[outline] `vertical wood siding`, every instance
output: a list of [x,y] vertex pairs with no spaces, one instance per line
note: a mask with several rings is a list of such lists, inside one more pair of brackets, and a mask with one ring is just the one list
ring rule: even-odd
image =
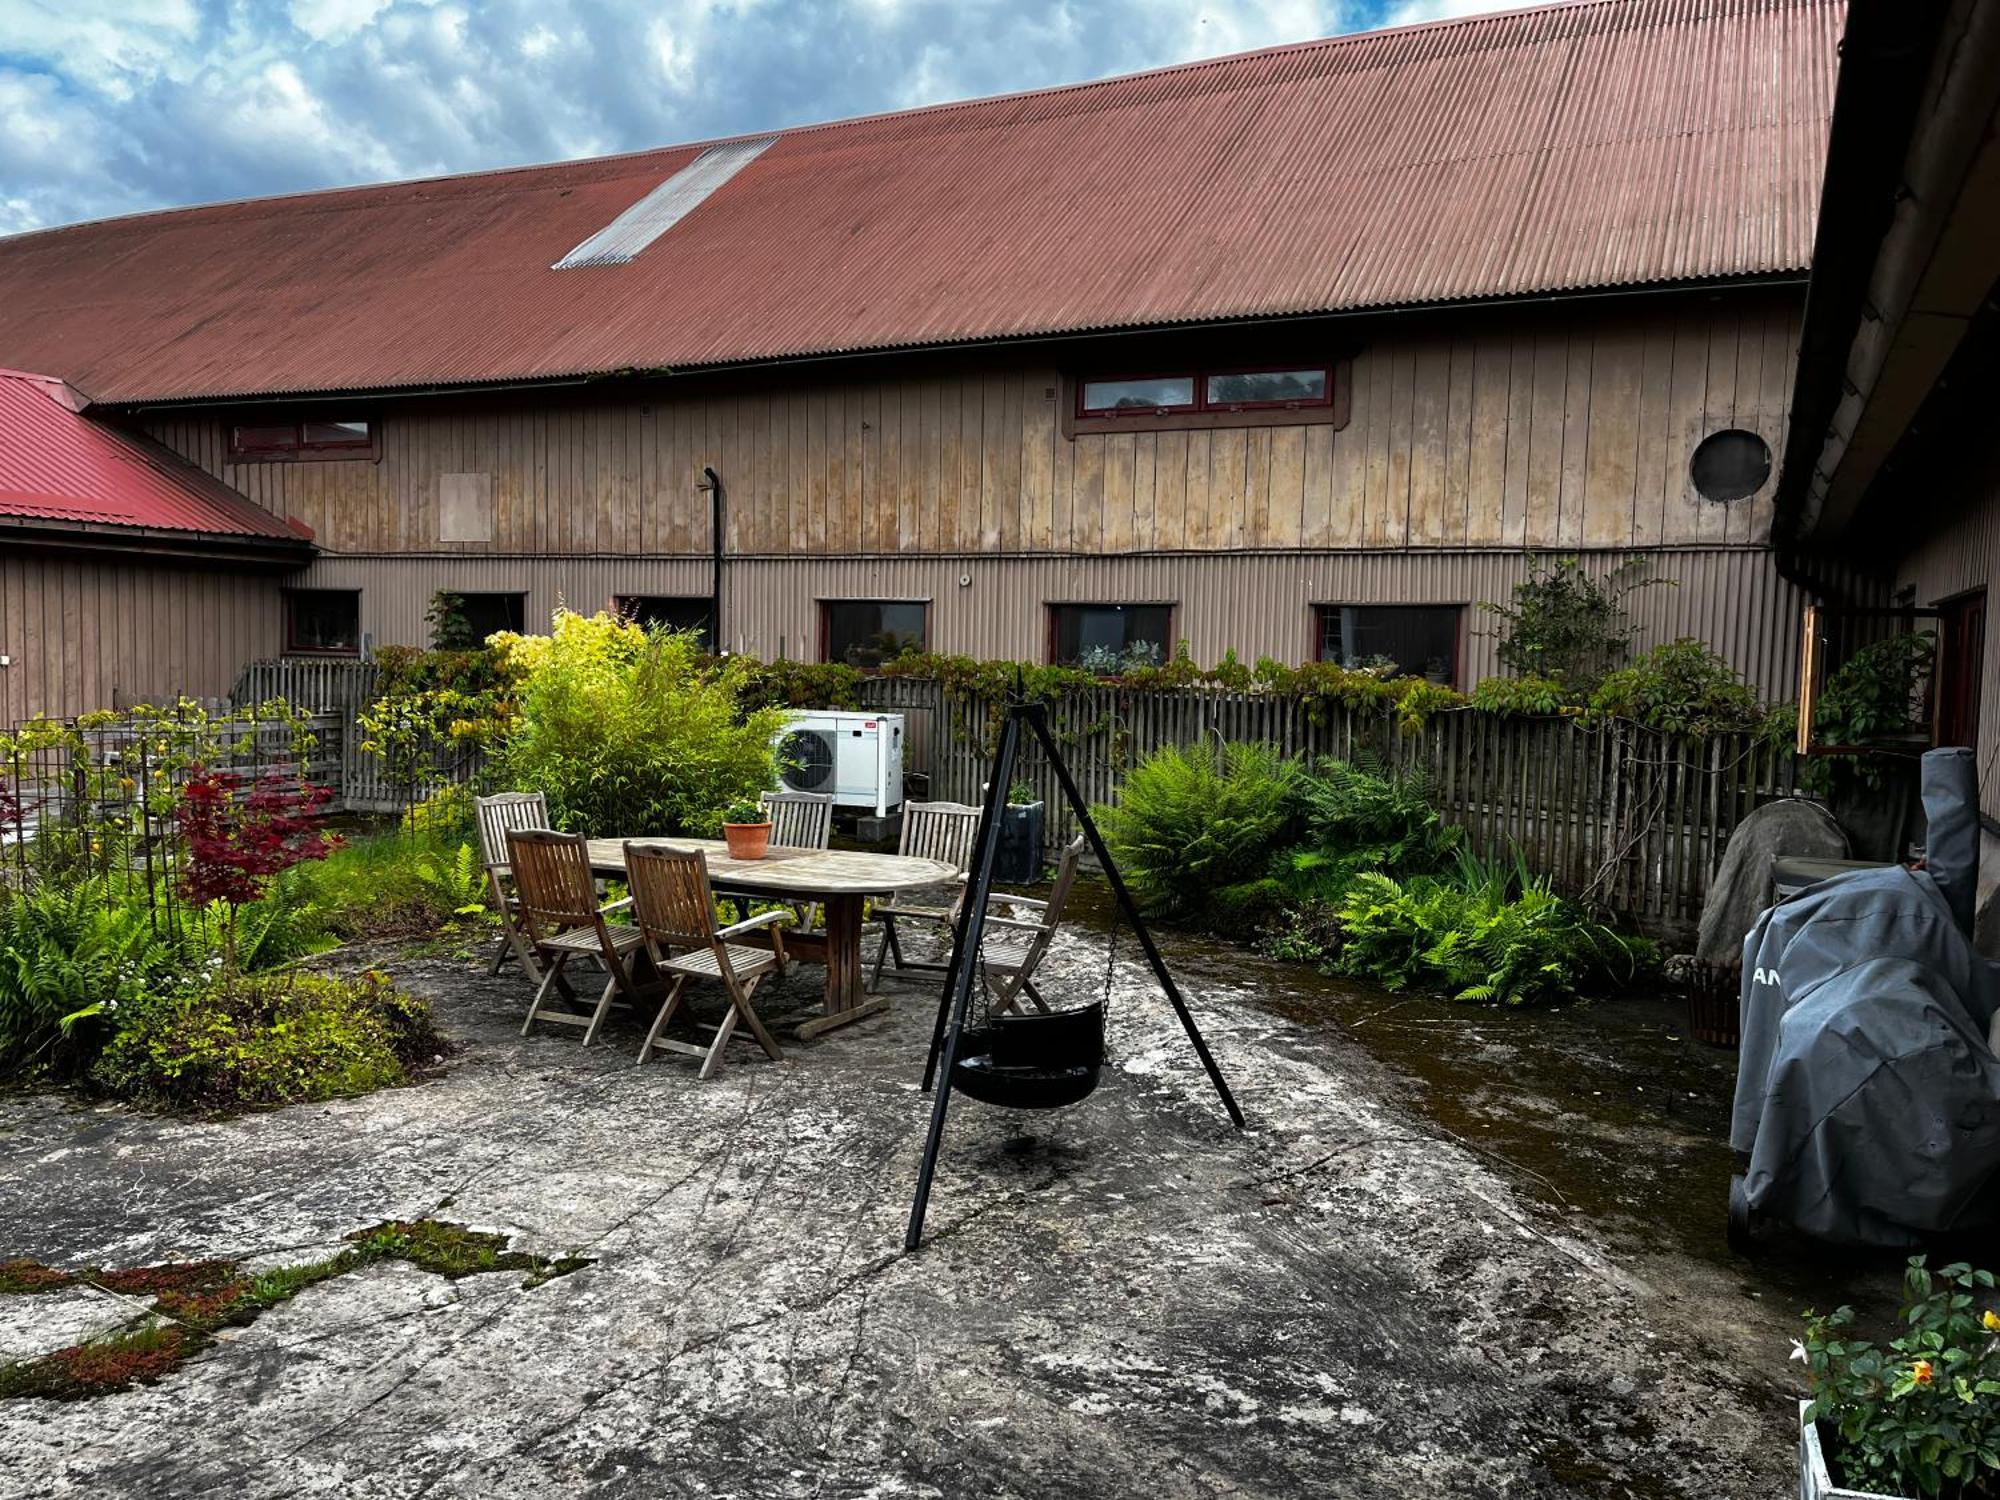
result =
[[[1728,426],[1752,429],[1781,451],[1800,303],[1789,289],[1453,315],[1361,326],[1328,337],[1362,340],[1352,357],[1349,425],[1061,435],[1061,371],[998,352],[946,374],[899,376],[886,362],[782,385],[690,381],[649,398],[522,407],[403,402],[383,409],[380,462],[231,463],[222,415],[163,416],[148,425],[155,436],[279,515],[301,519],[332,552],[698,556],[710,549],[710,503],[695,487],[705,466],[717,468],[728,487],[727,549],[756,556],[1037,553],[1121,555],[1172,551],[1753,546],[1768,538],[1770,490],[1726,506],[1703,501],[1687,483],[1689,454],[1703,435]],[[490,480],[491,540],[446,542],[441,496],[470,475]]]
[[12,724],[40,714],[62,716],[171,698],[180,693],[202,698],[227,695],[242,661],[275,652],[282,644],[277,582],[267,575],[218,568],[73,559],[18,550],[0,551],[0,653],[11,660],[0,672],[0,723]]

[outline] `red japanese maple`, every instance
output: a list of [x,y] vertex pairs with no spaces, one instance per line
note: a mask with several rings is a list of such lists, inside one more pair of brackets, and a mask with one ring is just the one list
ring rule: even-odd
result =
[[241,774],[195,765],[182,786],[175,811],[176,824],[186,844],[187,856],[180,879],[181,894],[193,903],[221,902],[230,908],[225,962],[233,972],[236,918],[239,908],[262,898],[269,878],[304,861],[326,858],[340,843],[322,828],[320,814],[332,791],[327,788],[274,773],[249,784]]

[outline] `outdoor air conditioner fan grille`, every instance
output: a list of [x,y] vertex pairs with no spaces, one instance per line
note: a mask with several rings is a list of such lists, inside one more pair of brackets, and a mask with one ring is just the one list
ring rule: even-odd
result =
[[779,747],[783,779],[787,786],[800,791],[818,791],[830,785],[834,779],[835,750],[828,733],[818,730],[795,730],[785,736]]

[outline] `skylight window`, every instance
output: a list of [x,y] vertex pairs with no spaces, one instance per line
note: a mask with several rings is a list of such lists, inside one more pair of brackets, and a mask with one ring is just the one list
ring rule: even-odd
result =
[[626,264],[711,196],[772,144],[776,137],[764,137],[710,147],[552,265],[554,270]]

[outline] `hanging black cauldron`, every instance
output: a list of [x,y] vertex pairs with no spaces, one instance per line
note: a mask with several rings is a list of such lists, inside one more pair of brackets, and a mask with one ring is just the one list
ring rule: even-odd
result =
[[985,1103],[1017,1109],[1051,1109],[1075,1103],[1090,1095],[1097,1086],[1105,1055],[1105,1008],[1101,1000],[1076,1009],[1048,1013],[994,1016],[979,1028],[966,1031],[960,1041],[961,1055],[952,1067],[951,1083],[958,1092]]

